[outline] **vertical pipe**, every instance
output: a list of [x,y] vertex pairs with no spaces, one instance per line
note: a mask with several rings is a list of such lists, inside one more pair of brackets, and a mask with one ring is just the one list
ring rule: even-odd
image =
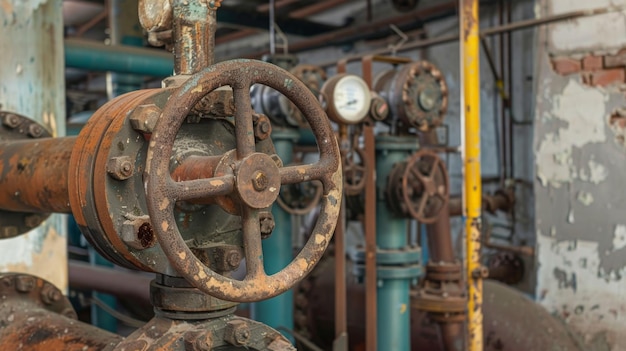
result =
[[365,203],[365,227],[366,275],[365,283],[366,287],[366,295],[365,299],[366,305],[366,351],[376,351],[378,342],[377,340],[378,330],[377,302],[377,277],[376,266],[377,262],[376,255],[376,225],[377,221],[376,214],[376,165],[374,129],[373,126],[365,125],[364,130],[365,153],[370,170],[366,174]]
[[483,322],[482,307],[482,278],[480,274],[480,263],[481,203],[480,134],[480,102],[479,41],[479,23],[478,0],[461,0],[461,39],[462,76],[464,92],[462,100],[463,110],[463,137],[464,205],[466,213],[465,223],[466,231],[466,263],[468,286],[468,351],[483,351],[483,333],[482,326]]
[[[342,201],[340,209],[339,217],[334,236],[335,250],[335,340],[333,346],[333,350],[348,350],[347,317],[346,263],[345,235],[346,223],[346,206],[345,201]],[[348,127],[345,125],[339,125],[339,142],[343,157],[348,151]],[[358,147],[358,145],[354,145],[351,147]]]
[[198,72],[214,63],[215,33],[217,29],[216,10],[217,12],[218,2],[178,0],[172,0],[173,18],[174,55],[175,59],[174,70],[176,75],[190,75]]
[[[41,123],[55,136],[65,135],[65,94],[62,0],[3,0],[0,9],[0,22],[2,26],[0,40],[0,108],[26,116]],[[0,271],[18,271],[35,274],[49,281],[63,291],[67,289],[67,257],[65,216],[54,215],[27,235],[0,241]]]
[[[293,248],[292,241],[292,220],[291,215],[278,206],[273,206],[272,213],[276,224],[272,235],[263,241],[264,263],[265,270],[268,275],[274,274],[287,266],[293,258],[292,252]],[[275,329],[284,328],[293,331],[293,292],[290,290],[271,299],[255,303],[252,307],[252,318]],[[292,162],[293,145],[299,139],[299,134],[296,130],[274,128],[272,135],[276,153],[286,165]],[[291,338],[290,334],[284,336]]]
[[[396,276],[381,277],[379,272],[377,294],[377,317],[378,321],[377,344],[377,350],[410,350],[410,311],[409,292],[412,278]],[[397,216],[390,209],[385,198],[381,196],[376,198],[376,242],[378,250],[401,250],[406,248],[408,241],[407,231],[410,221],[406,218]],[[402,140],[385,136],[381,136],[376,139],[377,160],[376,165],[376,187],[379,194],[384,192],[387,185],[389,174],[395,164],[403,162],[416,149],[418,144],[416,138],[406,138]],[[381,266],[379,263],[378,268],[389,272],[398,266]]]
[[269,35],[270,53],[271,55],[275,55],[276,51],[276,42],[275,19],[275,0],[270,0],[269,7]]

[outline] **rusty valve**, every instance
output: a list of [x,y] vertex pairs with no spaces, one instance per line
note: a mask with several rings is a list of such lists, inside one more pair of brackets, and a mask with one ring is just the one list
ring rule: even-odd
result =
[[445,165],[435,152],[424,149],[417,152],[405,163],[397,164],[390,174],[387,190],[387,198],[389,206],[397,212],[412,217],[425,224],[430,224],[436,221],[444,208],[448,207],[449,195],[449,180]]
[[[215,64],[192,77],[174,92],[164,107],[151,138],[144,177],[148,209],[160,245],[173,268],[198,289],[219,299],[240,302],[258,301],[278,295],[289,289],[313,269],[328,245],[337,222],[342,192],[342,181],[339,149],[331,127],[323,110],[310,90],[294,76],[274,65],[253,60],[234,60]],[[207,95],[221,86],[231,86],[236,108],[234,112],[236,149],[226,152],[216,168],[212,178],[177,181],[168,176],[172,149],[178,130],[187,117],[187,113]],[[192,252],[183,239],[177,226],[174,214],[175,202],[228,196],[232,199],[242,220],[243,245],[247,272],[244,280],[237,280],[219,274],[203,264]],[[319,179],[323,187],[320,215],[310,239],[294,260],[286,268],[269,277],[263,268],[262,234],[262,216],[277,198],[281,185],[298,183]],[[251,106],[250,87],[254,84],[264,85],[280,92],[300,109],[310,125],[320,150],[320,160],[313,164],[283,167],[267,154],[256,152],[253,113]]]
[[355,196],[361,193],[365,187],[367,167],[365,154],[362,149],[355,147],[349,151],[343,158],[344,172],[344,191],[347,196]]

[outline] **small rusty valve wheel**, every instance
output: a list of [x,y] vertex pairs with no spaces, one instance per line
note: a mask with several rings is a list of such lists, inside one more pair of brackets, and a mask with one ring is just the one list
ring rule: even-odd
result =
[[[277,199],[276,202],[283,210],[292,215],[306,215],[312,211],[319,203],[322,196],[323,189],[321,183],[317,182],[310,182],[288,185],[284,187]],[[284,191],[286,195],[282,195]]]
[[430,224],[436,221],[444,208],[448,206],[449,196],[449,181],[447,171],[444,163],[435,152],[423,149],[417,152],[409,159],[403,172],[401,185],[403,201],[406,205],[406,209],[411,217],[417,219],[420,223]]
[[366,181],[366,176],[367,168],[365,155],[362,149],[355,147],[350,150],[347,153],[343,158],[344,176],[344,191],[347,196],[355,196],[361,193],[365,187]]
[[[308,88],[291,74],[269,63],[251,60],[232,60],[213,65],[193,76],[173,93],[163,110],[151,138],[144,177],[148,209],[159,242],[172,267],[198,289],[217,298],[237,302],[249,302],[270,298],[288,290],[312,270],[323,254],[332,236],[338,217],[342,193],[342,178],[339,148],[324,111]],[[223,86],[229,86],[233,89],[236,148],[224,154],[212,178],[175,182],[170,175],[170,159],[175,138],[179,128],[193,107],[211,92]],[[243,247],[246,259],[247,272],[244,280],[236,280],[219,274],[203,264],[192,252],[181,235],[174,217],[175,202],[198,199],[217,198],[224,196],[234,199],[242,219]],[[319,180],[323,186],[320,214],[310,238],[292,262],[279,272],[268,276],[264,270],[260,216],[277,198],[281,185],[298,183]],[[266,85],[282,93],[300,109],[310,125],[318,145],[320,157],[317,163],[283,167],[267,154],[255,152],[255,143],[250,88],[254,84]]]

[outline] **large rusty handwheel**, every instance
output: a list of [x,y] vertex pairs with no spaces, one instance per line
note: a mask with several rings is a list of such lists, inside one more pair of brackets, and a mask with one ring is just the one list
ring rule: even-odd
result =
[[428,224],[433,223],[437,220],[443,209],[448,206],[449,196],[449,181],[446,166],[435,152],[423,149],[414,154],[409,160],[404,171],[402,178],[402,192],[403,198],[410,216],[422,223]]
[[[268,63],[249,60],[233,60],[216,64],[193,76],[175,92],[165,106],[151,138],[144,176],[149,213],[160,244],[174,269],[198,289],[220,299],[241,302],[259,301],[285,292],[311,271],[324,252],[331,238],[337,221],[342,193],[342,180],[339,148],[324,111],[308,88],[288,72]],[[224,155],[212,178],[175,182],[170,175],[170,158],[177,131],[191,109],[206,95],[222,86],[231,86],[234,95],[236,148]],[[219,274],[203,264],[192,252],[181,236],[174,217],[174,204],[179,201],[225,196],[236,199],[242,219],[243,245],[246,258],[247,273],[243,280],[236,280]],[[281,185],[297,183],[319,179],[323,187],[320,216],[309,239],[299,254],[282,270],[268,277],[264,269],[259,214],[276,200]],[[314,164],[282,167],[268,155],[255,152],[255,143],[250,93],[252,84],[262,84],[277,90],[296,104],[308,121],[316,138],[321,158]]]

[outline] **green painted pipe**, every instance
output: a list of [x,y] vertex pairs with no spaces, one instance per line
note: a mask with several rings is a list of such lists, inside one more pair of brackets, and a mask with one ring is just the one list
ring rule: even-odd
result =
[[[292,229],[292,222],[291,215],[275,204],[272,210],[275,223],[275,228],[271,236],[263,241],[264,265],[267,274],[271,275],[285,268],[293,260]],[[281,327],[293,331],[293,292],[290,290],[274,298],[255,303],[252,309],[252,318],[273,328],[281,330]],[[291,163],[294,143],[298,140],[299,135],[297,131],[275,128],[272,134],[272,138],[277,154],[282,160],[284,165]],[[285,334],[286,338],[291,338],[289,334]]]
[[142,48],[125,45],[107,45],[91,41],[78,39],[65,39],[65,66],[93,71],[107,71],[152,76],[172,76],[174,63],[173,55],[163,50]]
[[[410,312],[409,293],[411,281],[416,278],[400,274],[383,276],[382,270],[401,273],[403,267],[378,263],[377,268],[377,311],[378,317],[377,350],[396,350],[401,351],[410,350]],[[383,195],[387,184],[389,174],[395,164],[406,160],[409,155],[417,149],[418,143],[415,137],[410,138],[379,136],[376,140],[377,155],[376,160],[377,182],[376,223],[376,241],[378,249],[396,250],[405,249],[408,243],[407,232],[409,221],[405,218],[397,216],[390,211]]]

